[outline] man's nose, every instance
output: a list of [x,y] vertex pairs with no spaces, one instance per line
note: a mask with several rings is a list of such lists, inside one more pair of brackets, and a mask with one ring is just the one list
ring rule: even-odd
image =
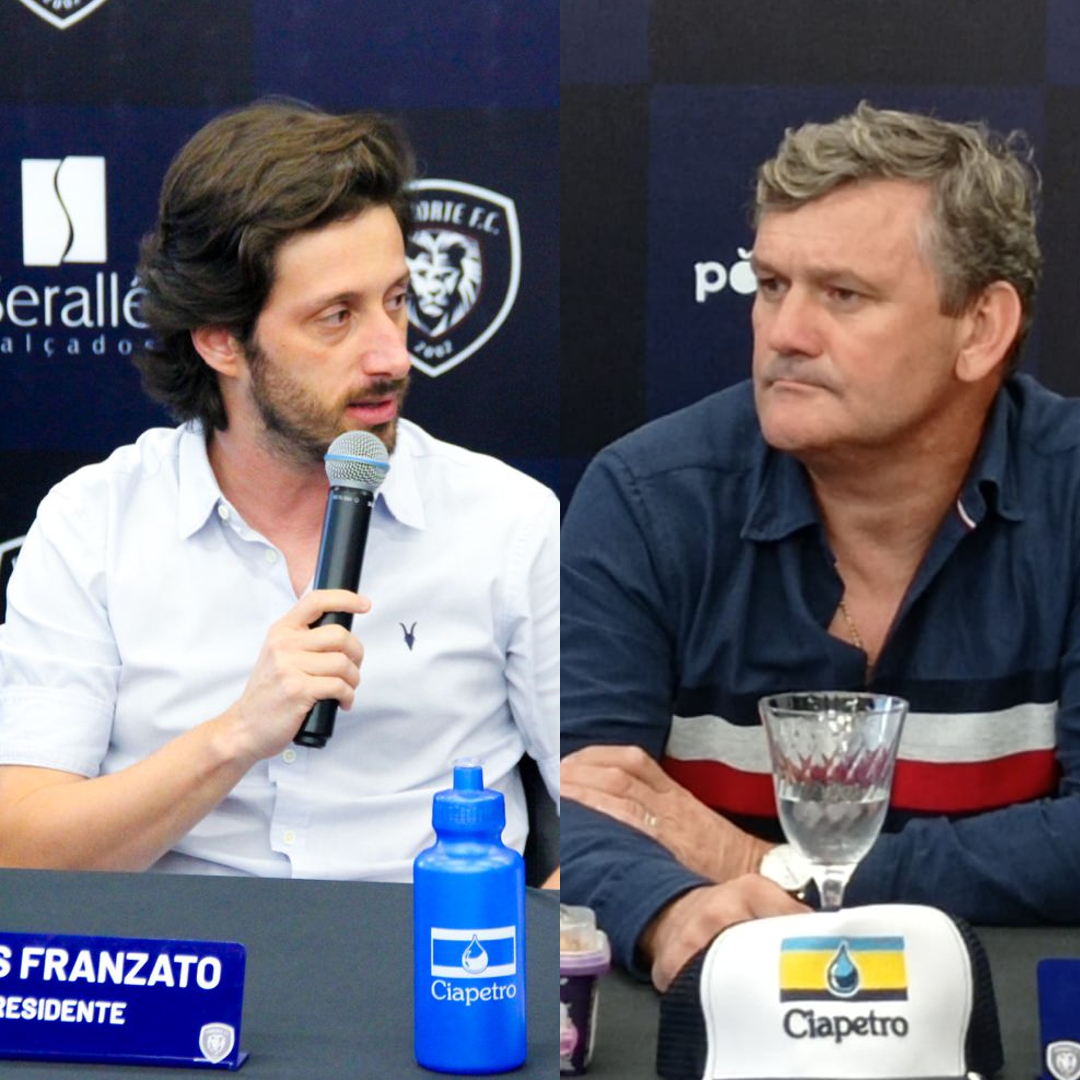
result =
[[808,290],[794,286],[786,291],[783,296],[770,302],[762,302],[762,318],[759,322],[759,332],[765,334],[765,343],[769,350],[778,355],[791,355],[816,356],[821,352],[821,337],[817,306]]
[[369,334],[365,336],[361,360],[364,373],[370,377],[403,378],[410,370],[411,360],[407,347],[405,327],[384,311],[374,318]]

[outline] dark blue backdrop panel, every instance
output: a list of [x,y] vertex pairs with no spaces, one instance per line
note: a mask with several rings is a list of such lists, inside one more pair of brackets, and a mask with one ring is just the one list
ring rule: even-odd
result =
[[437,379],[418,371],[413,376],[413,392],[406,412],[439,436],[505,458],[537,462],[528,471],[547,479],[559,452],[559,321],[558,302],[559,266],[558,120],[555,110],[428,110],[405,113],[401,118],[419,152],[419,173],[430,179],[459,179],[497,192],[514,200],[521,228],[521,284],[513,309],[487,345]]
[[[647,219],[648,87],[579,86],[564,88],[560,112],[561,144],[561,274],[560,291],[562,400],[560,413],[563,456],[586,456],[644,420],[645,294],[648,274]],[[572,469],[563,478],[563,492],[573,473]]]
[[[0,10],[0,102],[11,104],[99,105],[105,111],[118,105],[222,107],[247,101],[252,92],[252,2],[225,3],[214,0],[186,0],[176,3],[155,3],[144,0],[108,0],[65,28],[58,28],[17,0],[2,0]],[[63,0],[28,0],[33,5],[65,11]],[[156,119],[151,112],[144,118],[151,127]],[[67,7],[87,7],[81,0]]]
[[1045,105],[1046,127],[1045,145],[1041,157],[1044,175],[1044,207],[1041,222],[1041,233],[1045,258],[1044,280],[1037,303],[1035,328],[1039,335],[1036,344],[1040,377],[1062,393],[1080,396],[1080,224],[1080,212],[1077,194],[1080,190],[1080,86],[1048,88]]
[[1047,0],[1046,29],[1046,74],[1049,82],[1062,85],[1075,85],[1080,84],[1080,7],[1074,0]]
[[623,84],[648,81],[649,76],[649,58],[648,37],[650,8],[649,0],[574,0],[562,7],[560,76],[564,84]]
[[322,0],[317,4],[285,0],[260,0],[256,5],[256,78],[260,88],[317,99],[330,109],[375,106],[389,110],[433,107],[556,108],[558,104],[558,63],[559,12],[553,0],[518,5],[500,0],[348,0]]
[[773,154],[785,127],[829,119],[850,111],[863,95],[879,105],[921,111],[932,110],[946,118],[982,117],[999,130],[1023,129],[1036,146],[1043,144],[1042,88],[924,88],[867,86],[854,91],[844,87],[745,87],[663,86],[653,90],[650,122],[647,410],[650,417],[670,412],[749,375],[751,348],[749,317],[753,288],[745,258],[754,241],[749,219],[755,173],[759,163]]
[[783,0],[654,0],[650,24],[652,75],[654,82],[721,84],[859,86],[863,84],[929,85],[965,83],[1006,86],[1043,78],[1045,0],[947,0]]

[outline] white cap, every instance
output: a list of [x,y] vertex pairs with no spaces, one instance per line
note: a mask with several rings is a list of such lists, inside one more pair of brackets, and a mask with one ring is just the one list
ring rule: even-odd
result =
[[[662,1077],[714,1080],[898,1080],[905,1077],[964,1078],[972,1071],[991,1074],[1001,1062],[1000,1038],[988,964],[970,928],[934,908],[915,905],[878,905],[827,912],[767,918],[735,925],[717,936],[702,958],[685,968],[663,1000],[658,1067]],[[974,1026],[979,1038],[968,1038]]]

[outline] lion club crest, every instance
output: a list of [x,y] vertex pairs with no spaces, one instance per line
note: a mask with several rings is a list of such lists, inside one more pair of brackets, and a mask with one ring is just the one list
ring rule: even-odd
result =
[[1080,1043],[1064,1040],[1049,1043],[1046,1048],[1046,1062],[1049,1073],[1057,1080],[1077,1080],[1080,1076]]
[[415,366],[432,377],[442,375],[479,350],[501,328],[514,304],[520,280],[521,249],[519,225],[514,201],[503,195],[472,184],[453,180],[423,179],[411,186],[414,197],[414,226],[408,238],[406,256],[411,276],[407,301],[410,330],[410,352]]
[[235,1044],[235,1032],[233,1026],[223,1023],[210,1023],[202,1026],[199,1035],[199,1048],[206,1060],[212,1063],[217,1063],[225,1059],[231,1052]]
[[64,30],[78,22],[103,4],[106,0],[20,0],[24,5],[40,17],[59,29]]

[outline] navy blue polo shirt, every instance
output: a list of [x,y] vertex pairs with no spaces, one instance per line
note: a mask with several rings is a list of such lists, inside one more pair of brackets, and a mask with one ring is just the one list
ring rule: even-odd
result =
[[[1080,403],[1062,399],[1024,375],[1007,381],[995,401],[972,469],[909,587],[877,662],[870,688],[903,696],[910,704],[885,831],[848,886],[849,902],[927,902],[982,923],[1080,922]],[[568,510],[562,533],[562,754],[593,743],[640,745],[701,800],[756,834],[779,840],[765,738],[756,712],[760,696],[790,690],[864,688],[866,654],[827,632],[843,590],[804,468],[792,456],[768,448],[758,426],[750,383],[743,383],[640,429],[604,450],[589,467]],[[595,907],[623,965],[632,966],[634,941],[662,905],[702,880],[682,867],[655,840],[566,800],[561,821],[563,898]]]

